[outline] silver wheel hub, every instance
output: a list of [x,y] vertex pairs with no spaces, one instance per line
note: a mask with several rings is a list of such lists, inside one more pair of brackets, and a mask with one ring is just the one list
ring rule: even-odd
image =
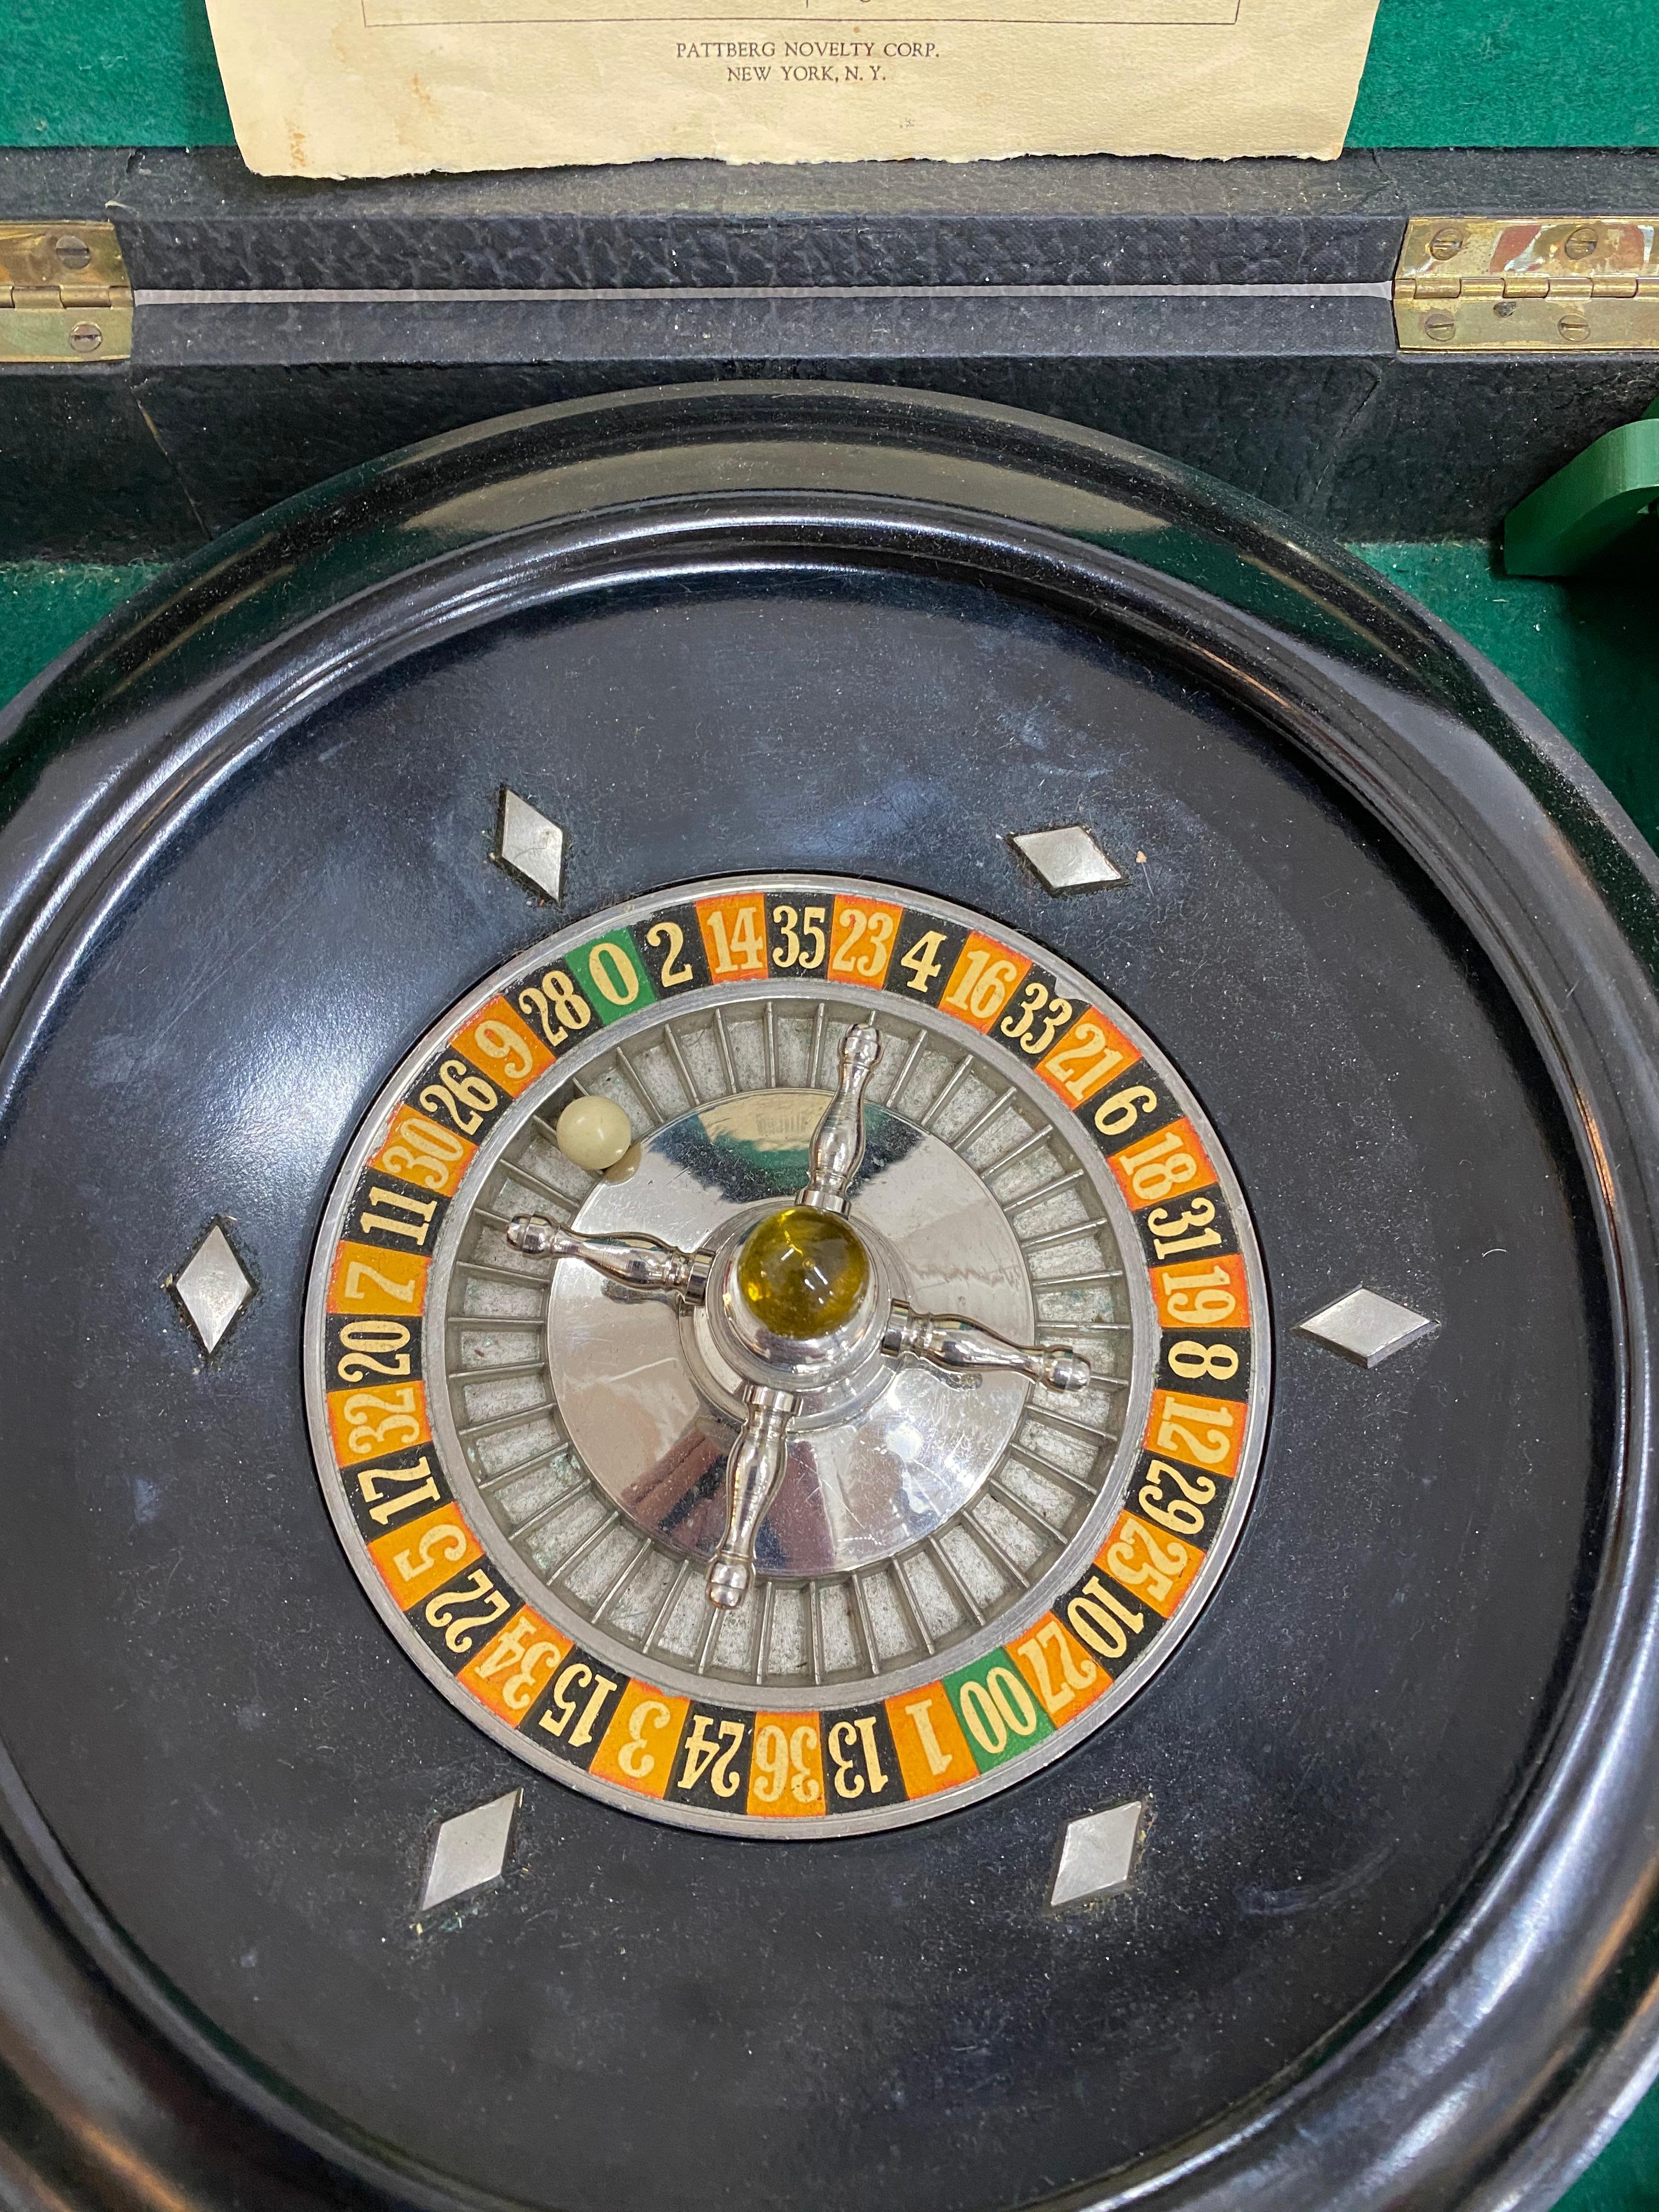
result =
[[[967,1505],[1000,1463],[1021,1416],[1030,1386],[1017,1375],[951,1376],[918,1366],[896,1366],[872,1350],[803,1397],[781,1484],[756,1551],[760,1572],[793,1577],[841,1573],[889,1559],[942,1528]],[[637,1526],[700,1560],[713,1555],[723,1523],[718,1479],[742,1418],[739,1371],[717,1298],[684,1313],[621,1292],[587,1270],[561,1266],[550,1288],[548,1330],[550,1378],[574,1443],[596,1482]],[[850,1216],[899,1297],[915,1306],[962,1305],[1005,1335],[1025,1340],[1036,1322],[1030,1279],[1010,1221],[979,1176],[946,1143],[895,1114],[872,1108],[866,1159],[853,1190]],[[615,1233],[648,1219],[677,1244],[732,1249],[776,1200],[739,1202],[768,1147],[793,1164],[829,1100],[825,1092],[756,1091],[665,1124],[645,1141],[640,1170],[623,1184],[597,1183],[572,1222],[589,1234]]]

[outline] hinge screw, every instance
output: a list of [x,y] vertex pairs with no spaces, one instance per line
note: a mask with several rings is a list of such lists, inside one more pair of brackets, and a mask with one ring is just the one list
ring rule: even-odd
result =
[[74,326],[70,334],[70,343],[76,351],[89,355],[100,349],[103,342],[103,331],[96,323],[82,322]]
[[1453,258],[1462,250],[1465,241],[1463,231],[1453,226],[1447,226],[1435,231],[1429,242],[1429,252],[1434,259],[1443,261]]
[[91,250],[83,239],[66,234],[53,240],[53,251],[59,263],[65,268],[76,270],[85,269],[92,259]]
[[1455,334],[1455,320],[1454,315],[1444,307],[1433,309],[1426,317],[1423,326],[1426,336],[1437,340],[1449,340]]
[[1587,319],[1580,310],[1573,309],[1560,317],[1558,323],[1559,332],[1564,339],[1580,342],[1589,337],[1589,328]]
[[1571,258],[1582,259],[1596,253],[1600,242],[1598,233],[1593,227],[1582,226],[1568,234],[1564,243],[1564,252]]

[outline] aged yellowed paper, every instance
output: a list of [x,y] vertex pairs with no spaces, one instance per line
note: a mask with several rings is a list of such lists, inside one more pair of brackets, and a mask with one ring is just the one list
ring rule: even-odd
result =
[[207,0],[240,149],[252,168],[265,173],[346,176],[699,156],[754,162],[898,157],[953,160],[1094,152],[1211,156],[1286,154],[1331,158],[1341,149],[1377,0]]

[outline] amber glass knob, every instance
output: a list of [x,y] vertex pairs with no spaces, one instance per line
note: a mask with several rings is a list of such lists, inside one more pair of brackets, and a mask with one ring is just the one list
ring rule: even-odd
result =
[[870,1258],[846,1218],[797,1204],[764,1218],[750,1232],[739,1254],[736,1271],[738,1291],[756,1319],[775,1335],[795,1341],[820,1338],[840,1329],[856,1312],[870,1277]]

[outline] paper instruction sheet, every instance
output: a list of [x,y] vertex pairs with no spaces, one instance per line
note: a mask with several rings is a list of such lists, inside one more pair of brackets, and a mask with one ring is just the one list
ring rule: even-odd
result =
[[243,158],[259,173],[355,176],[692,157],[751,161],[998,158],[1024,154],[1301,155],[1328,159],[1340,152],[1365,57],[1376,0],[207,0],[221,68]]

